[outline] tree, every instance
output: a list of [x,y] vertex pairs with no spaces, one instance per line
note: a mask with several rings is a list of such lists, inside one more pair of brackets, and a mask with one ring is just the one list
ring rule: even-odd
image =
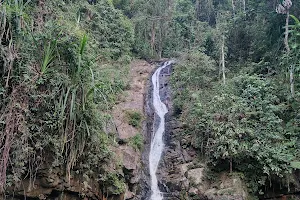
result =
[[[196,147],[206,144],[203,150],[206,155],[214,163],[228,162],[230,173],[234,169],[246,169],[250,171],[254,168],[259,170],[250,173],[259,175],[261,179],[264,174],[268,176],[279,176],[289,172],[288,166],[294,157],[293,150],[293,140],[286,136],[286,131],[282,125],[283,120],[279,114],[284,111],[284,107],[278,103],[278,97],[274,88],[275,86],[268,80],[262,79],[256,75],[251,76],[247,75],[241,75],[227,81],[226,85],[222,87],[217,86],[209,92],[212,94],[210,99],[197,98],[190,110],[191,113],[186,120],[191,122],[189,128],[191,130],[195,130],[194,140],[199,142]],[[239,164],[234,166],[234,163]]]
[[[285,35],[284,42],[287,55],[291,54],[290,53],[290,49],[288,41],[289,41],[289,25],[290,9],[292,5],[292,1],[290,0],[283,0],[283,2],[276,7],[276,12],[279,14],[286,14],[285,27]],[[293,98],[295,96],[294,81],[294,66],[292,65],[291,64],[289,68],[290,74],[290,91]]]
[[226,81],[225,70],[225,55],[224,51],[225,45],[225,36],[221,37],[223,38],[222,42],[221,51],[221,57],[222,69],[222,73],[223,83],[225,86]]

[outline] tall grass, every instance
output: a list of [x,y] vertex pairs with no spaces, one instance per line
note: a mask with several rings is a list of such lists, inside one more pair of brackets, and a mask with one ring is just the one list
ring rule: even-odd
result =
[[[88,39],[86,34],[81,38],[76,57],[77,55],[76,71],[71,76],[71,84],[62,89],[60,100],[58,103],[57,109],[59,110],[61,123],[60,132],[62,133],[61,137],[61,152],[67,156],[66,160],[68,178],[70,178],[70,172],[76,161],[78,157],[82,154],[85,147],[86,141],[90,134],[90,128],[89,123],[84,114],[86,104],[88,104],[86,96],[86,87],[88,87],[85,80],[93,80],[94,76],[91,68],[89,67],[87,62],[83,61],[85,54],[84,54],[87,44]],[[44,67],[45,65],[46,72],[53,58],[52,53],[54,52],[50,45],[49,45],[46,52],[47,58]],[[90,71],[90,73],[86,73],[86,71]],[[90,74],[89,78],[87,76]]]

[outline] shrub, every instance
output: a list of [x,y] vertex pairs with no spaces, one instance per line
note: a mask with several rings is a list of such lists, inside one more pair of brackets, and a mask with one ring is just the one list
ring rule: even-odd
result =
[[143,136],[139,133],[129,139],[129,145],[131,146],[136,150],[141,150],[143,147]]
[[129,124],[134,127],[139,127],[141,126],[141,122],[143,117],[142,118],[142,114],[137,111],[127,110],[126,113],[127,119]]

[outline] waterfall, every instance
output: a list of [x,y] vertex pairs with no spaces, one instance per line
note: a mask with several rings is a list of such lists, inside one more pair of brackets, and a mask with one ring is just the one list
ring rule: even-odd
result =
[[152,77],[153,91],[153,106],[155,110],[156,115],[159,117],[159,124],[156,130],[155,129],[153,130],[154,134],[152,138],[151,147],[149,157],[149,167],[151,179],[151,190],[152,192],[150,200],[162,200],[163,198],[158,186],[158,182],[157,178],[156,173],[162,153],[164,147],[163,138],[163,134],[165,131],[165,115],[168,111],[168,110],[165,104],[161,101],[159,91],[160,87],[159,78],[161,70],[173,63],[171,62],[173,61],[170,61],[166,62],[160,67],[156,70]]

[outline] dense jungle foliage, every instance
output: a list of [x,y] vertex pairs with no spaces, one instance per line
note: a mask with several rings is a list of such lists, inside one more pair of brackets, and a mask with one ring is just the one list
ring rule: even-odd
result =
[[[289,1],[247,1],[245,7],[237,1],[233,1],[235,6],[226,1],[205,1],[207,6],[200,7],[210,14],[207,18],[193,18],[195,23],[201,21],[202,25],[208,27],[202,34],[202,41],[191,48],[180,53],[173,77],[175,111],[177,112],[179,119],[188,127],[183,134],[192,136],[192,145],[200,151],[199,156],[206,159],[209,165],[215,172],[225,170],[229,172],[238,172],[246,181],[251,195],[263,194],[265,189],[277,184],[288,191],[290,186],[299,184],[299,178],[294,175],[295,170],[300,170],[300,118],[299,111],[300,107],[299,52],[299,38],[300,32],[299,25],[299,2],[293,1],[293,5],[289,9],[290,15],[288,21],[288,46],[284,39],[286,35],[285,23],[288,15],[277,11],[280,4],[283,8]],[[192,11],[197,14],[197,7],[191,6]]]
[[112,106],[118,102],[118,97],[127,86],[128,65],[132,57],[147,59],[166,57],[176,57],[177,62],[173,76],[174,100],[177,117],[188,127],[182,135],[191,135],[194,139],[192,144],[215,170],[236,171],[244,175],[252,194],[262,193],[262,188],[274,180],[281,181],[287,188],[289,184],[295,184],[293,170],[300,168],[300,114],[299,66],[300,40],[300,2],[293,0],[267,0],[263,1],[245,0],[98,0],[92,5],[86,0],[4,0],[0,5],[0,111],[0,190],[18,185],[26,177],[34,178],[39,169],[48,167],[65,169],[66,177],[76,172],[84,175],[85,179],[95,179],[107,188],[111,185],[115,186],[112,193],[118,194],[124,191],[123,179],[117,172],[108,169],[112,161],[118,167],[110,147],[114,142],[105,129],[106,124],[111,122],[110,111]]
[[58,0],[44,1],[6,0],[1,5],[1,43],[0,74],[1,78],[0,91],[0,134],[1,157],[0,162],[0,189],[17,186],[23,178],[29,177],[33,181],[39,169],[49,168],[64,168],[68,180],[73,172],[83,174],[87,181],[92,178],[101,181],[104,186],[116,185],[112,193],[120,193],[125,190],[123,180],[112,170],[108,170],[108,165],[113,166],[108,162],[115,162],[110,147],[113,141],[104,130],[105,125],[111,121],[110,115],[110,109],[118,100],[118,96],[126,86],[127,82],[126,77],[133,38],[133,25],[119,10],[115,9],[111,2],[103,1],[98,1],[96,5],[91,5],[86,1],[64,1]]

